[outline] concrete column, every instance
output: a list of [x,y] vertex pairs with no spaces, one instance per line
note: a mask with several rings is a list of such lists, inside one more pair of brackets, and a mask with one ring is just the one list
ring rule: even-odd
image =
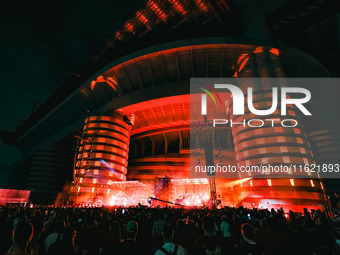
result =
[[31,190],[30,199],[32,202],[42,204],[53,204],[56,198],[57,194],[61,191],[66,179],[65,175],[66,159],[66,155],[61,149],[56,146],[51,146],[37,150],[33,156],[30,172],[27,183],[28,188]]
[[125,122],[120,114],[116,113],[110,116],[93,116],[86,119],[83,131],[83,136],[81,140],[76,162],[75,173],[75,183],[73,189],[76,197],[77,203],[85,203],[94,198],[102,197],[105,198],[109,193],[110,186],[113,182],[122,181],[126,181],[131,126]]
[[[313,155],[301,118],[293,106],[287,108],[287,115],[283,117],[279,106],[272,115],[260,116],[250,112],[247,105],[248,96],[246,92],[246,87],[254,87],[252,96],[254,108],[258,110],[265,110],[271,108],[272,102],[272,87],[279,87],[285,84],[273,84],[267,80],[254,79],[244,80],[238,84],[245,94],[245,115],[232,115],[232,99],[230,100],[229,113],[233,122],[246,122],[245,128],[242,124],[237,126],[233,125],[232,130],[238,167],[267,165],[276,166],[285,166],[311,164],[315,163]],[[257,206],[265,208],[276,208],[283,205],[290,209],[300,211],[305,207],[321,207],[325,202],[323,186],[316,175],[305,173],[296,173],[292,172],[271,174],[267,177],[255,173],[240,173],[240,178],[248,180],[240,184],[241,203],[246,206]],[[252,54],[245,56],[240,60],[237,74],[238,78],[284,78],[284,73],[280,64],[279,51],[275,49],[269,49],[256,48]],[[298,121],[297,127],[282,127],[280,122],[284,119],[294,119]],[[247,122],[252,119],[259,119],[250,124],[262,127],[248,127]],[[276,119],[275,125],[265,119]],[[284,125],[294,125],[294,122],[287,121]],[[255,178],[257,174],[261,178]]]

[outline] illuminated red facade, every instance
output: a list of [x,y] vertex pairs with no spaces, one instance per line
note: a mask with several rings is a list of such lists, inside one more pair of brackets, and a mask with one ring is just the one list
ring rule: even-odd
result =
[[[329,75],[319,63],[303,52],[287,48],[282,48],[264,33],[256,35],[247,35],[247,26],[236,7],[226,1],[188,0],[150,0],[109,40],[88,68],[90,75],[76,74],[57,96],[49,111],[40,113],[45,117],[32,124],[27,124],[20,133],[19,144],[23,150],[32,151],[41,144],[54,142],[58,138],[74,134],[74,130],[81,128],[80,145],[77,151],[71,200],[75,204],[95,204],[127,205],[139,202],[145,203],[145,198],[155,195],[155,179],[169,178],[171,186],[169,201],[182,200],[190,205],[201,204],[209,199],[210,188],[206,179],[190,179],[190,156],[194,151],[190,146],[190,78],[211,77],[260,77],[264,78],[303,77],[325,77]],[[302,127],[287,130],[279,127],[266,127],[250,130],[236,128],[223,128],[213,134],[213,157],[217,161],[222,152],[228,163],[237,165],[250,164],[256,165],[265,162],[276,164],[311,163],[315,161],[309,142],[310,138],[318,143],[322,158],[327,153],[318,142],[318,133],[307,135]],[[241,175],[238,180],[216,179],[217,194],[221,195],[222,205],[239,205],[269,208],[283,207],[299,210],[304,207],[321,207],[325,204],[324,189],[322,181],[307,176],[303,179],[254,179],[248,175]],[[268,91],[264,87],[257,91],[254,101],[257,107],[266,109],[270,101]],[[296,119],[300,116],[291,108],[288,113]],[[246,113],[245,119],[250,119],[252,114]],[[264,21],[262,30],[268,30]],[[272,117],[278,117],[276,112]]]
[[[229,107],[228,105],[230,117],[234,122],[238,122],[243,118],[247,124],[249,120],[255,119],[264,121],[260,123],[253,123],[253,125],[259,125],[262,127],[256,128],[241,125],[232,128],[233,138],[238,166],[258,166],[264,164],[269,164],[273,166],[290,166],[308,165],[315,164],[314,156],[302,120],[293,105],[288,105],[287,114],[283,117],[281,109],[276,109],[271,115],[261,116],[256,115],[250,112],[246,103],[245,106],[245,114],[240,118],[242,116],[232,114],[233,106],[231,97]],[[296,178],[296,174],[291,169],[288,173],[292,178],[278,178],[283,174],[279,172],[274,178],[272,172],[268,178],[260,178],[252,179],[252,173],[244,173],[240,174],[239,178],[250,178],[249,181],[240,184],[241,197],[243,198],[243,205],[252,206],[257,206],[265,208],[284,206],[286,208],[290,208],[301,212],[305,208],[311,208],[315,207],[322,208],[326,205],[326,199],[324,187],[317,175],[310,173],[302,173]],[[235,76],[242,78],[258,77],[265,78],[276,77],[281,78],[285,77],[285,71],[282,67],[279,49],[264,50],[261,48],[256,48],[253,54],[241,56],[238,62],[239,66]],[[249,85],[254,87],[254,92],[252,96],[253,107],[258,110],[265,110],[270,108],[272,104],[273,98],[271,87],[276,86],[267,83],[271,81],[269,79],[261,84],[238,84],[241,89],[247,88]],[[300,124],[293,128],[281,126],[281,122],[286,119],[295,120]],[[267,119],[275,119],[275,125],[271,122],[265,121]],[[287,126],[293,126],[296,124],[288,121]],[[248,95],[245,95],[245,102],[248,102]],[[284,83],[284,79],[280,82]]]
[[[81,147],[77,163],[75,190],[78,203],[92,203],[96,197],[109,204],[112,199],[110,192],[114,189],[110,181],[119,181],[132,180],[144,184],[143,196],[155,196],[154,183],[156,177],[165,177],[175,180],[190,178],[190,105],[189,94],[185,94],[178,96],[164,97],[160,95],[155,99],[133,104],[117,109],[131,123],[131,133],[127,131],[130,126],[120,119],[119,125],[110,117],[91,117],[86,120],[84,131],[84,149]],[[285,74],[280,65],[279,50],[272,48],[243,46],[220,44],[211,44],[176,48],[142,56],[116,66],[102,74],[110,80],[102,85],[91,85],[93,90],[101,86],[110,86],[115,91],[124,90],[119,83],[118,74],[124,72],[131,80],[140,78],[144,68],[151,68],[151,76],[146,75],[144,79],[160,79],[173,77],[170,72],[180,72],[180,76],[189,77],[199,71],[199,63],[190,61],[190,55],[208,52],[208,60],[216,63],[228,61],[229,57],[225,52],[234,52],[238,67],[234,75],[238,77],[253,77],[255,72],[259,77],[281,77]],[[222,179],[216,179],[217,192],[221,197],[222,205],[239,205],[264,208],[276,208],[283,207],[300,211],[304,208],[323,208],[325,201],[323,183],[311,176],[304,176],[308,179],[252,179],[252,175],[241,175],[239,181]],[[227,153],[231,163],[240,165],[256,165],[261,163],[282,164],[308,164],[315,162],[304,128],[264,127],[256,129],[249,129],[237,127],[231,129],[232,141],[227,142],[229,147],[222,152]],[[186,191],[172,192],[170,197],[173,201],[186,198],[189,204],[202,204],[203,196],[209,196],[209,188],[199,189],[194,180]],[[257,109],[267,109],[271,102],[271,93],[263,89],[255,94],[253,100]],[[104,167],[107,160],[117,168],[117,172],[97,169]],[[217,161],[220,150],[214,137],[214,156]],[[288,115],[293,118],[299,118],[294,109],[288,108]],[[249,63],[253,63],[252,56],[258,57],[255,71]],[[206,72],[213,74],[216,67],[210,64]],[[248,110],[244,116],[245,121],[254,117]],[[184,67],[180,70],[171,68],[176,62]],[[280,118],[280,112],[276,111],[269,117]],[[163,74],[152,70],[156,70],[162,65]],[[223,144],[231,137],[221,137]],[[238,121],[237,117],[230,115],[234,121]],[[129,160],[127,146],[130,142]],[[101,138],[89,138],[95,134]],[[275,70],[272,75],[269,70]],[[240,87],[250,85],[245,83]],[[201,61],[205,61],[206,54]],[[125,131],[119,131],[123,127]]]
[[29,201],[30,190],[22,190],[4,189],[0,189],[0,205],[14,204],[21,203],[28,203]]
[[120,114],[116,113],[109,117],[105,116],[94,116],[86,119],[80,143],[79,152],[77,156],[75,172],[75,178],[76,182],[73,188],[78,201],[88,201],[90,194],[96,194],[96,196],[104,196],[109,194],[110,185],[114,182],[121,181],[126,181],[127,166],[130,138],[130,125],[125,122]]

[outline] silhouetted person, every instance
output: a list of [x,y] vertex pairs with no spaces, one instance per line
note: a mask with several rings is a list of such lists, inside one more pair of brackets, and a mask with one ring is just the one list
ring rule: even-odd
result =
[[278,233],[273,230],[269,228],[268,223],[266,219],[262,219],[260,223],[261,228],[256,230],[256,242],[258,242],[261,246],[263,250],[264,255],[267,255],[278,254],[279,245],[279,241],[278,243],[280,237]]
[[169,224],[167,224],[163,226],[162,237],[164,241],[164,244],[160,249],[156,250],[155,255],[167,255],[171,254],[176,255],[184,255],[186,254],[184,248],[177,244],[173,243],[172,238],[173,240],[173,227]]
[[178,219],[176,224],[176,228],[174,234],[174,242],[180,245],[184,246],[184,234],[185,236],[184,230],[185,224],[182,219]]
[[81,251],[87,251],[87,255],[98,255],[99,253],[100,244],[101,238],[100,232],[97,227],[97,224],[93,216],[88,216],[86,219],[86,228],[81,231],[79,239],[79,247]]
[[74,244],[75,230],[70,229],[68,230],[66,229],[66,225],[64,221],[62,220],[57,220],[55,224],[53,225],[54,229],[54,232],[47,236],[46,240],[45,241],[45,246],[47,255],[73,255],[74,253]]
[[221,251],[220,240],[216,235],[215,223],[211,216],[204,216],[202,222],[202,226],[204,233],[205,234],[195,241],[192,247],[192,249],[191,254],[196,255],[211,255],[215,254],[217,255],[221,254]]
[[28,243],[32,240],[33,234],[33,225],[24,221],[19,221],[16,225],[13,237],[13,245],[12,245],[7,253],[8,254],[24,255],[28,255],[29,254],[34,255],[38,254],[38,250],[32,248],[30,252],[31,253],[27,253]]
[[220,225],[221,232],[222,238],[222,249],[225,253],[227,252],[230,254],[233,248],[231,233],[231,228],[226,216],[224,214],[221,219],[222,221]]
[[121,231],[120,224],[116,221],[109,225],[108,231],[104,234],[102,242],[102,251],[101,255],[107,255],[111,254],[118,253],[120,252],[121,244]]
[[136,241],[136,237],[138,232],[138,224],[136,221],[132,220],[133,221],[129,221],[126,227],[126,238],[121,244],[121,250],[120,254],[126,255],[145,254],[145,252],[143,249],[141,244]]
[[262,249],[260,245],[255,241],[255,228],[250,224],[246,223],[242,225],[241,230],[243,240],[242,244],[238,248],[236,254],[247,255],[261,255],[262,253]]

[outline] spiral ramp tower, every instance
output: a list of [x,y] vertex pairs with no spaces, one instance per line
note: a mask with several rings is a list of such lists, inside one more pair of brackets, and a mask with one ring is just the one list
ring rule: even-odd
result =
[[76,203],[88,202],[91,199],[95,199],[99,197],[105,197],[109,190],[112,183],[126,181],[131,125],[125,122],[120,114],[116,113],[110,116],[93,116],[86,119],[85,122],[75,166],[75,184],[73,188],[73,196]]
[[30,201],[45,204],[53,204],[58,192],[60,192],[64,184],[65,178],[63,175],[64,171],[66,159],[66,155],[62,149],[55,146],[39,149],[33,156],[31,165],[30,172],[27,183],[28,188],[31,190]]
[[[287,172],[256,173],[246,172],[240,173],[239,178],[248,180],[239,186],[240,198],[240,204],[251,207],[255,205],[264,208],[278,208],[283,205],[292,210],[301,211],[305,208],[323,208],[327,203],[323,184],[317,174],[309,172],[302,172],[296,167],[315,164],[313,152],[299,112],[295,105],[287,105],[287,113],[284,119],[280,108],[276,109],[272,114],[263,116],[253,114],[245,103],[245,115],[233,115],[233,101],[230,97],[228,109],[231,120],[236,123],[252,121],[252,126],[240,124],[232,127],[233,136],[238,167],[270,165],[279,167],[286,166]],[[256,77],[267,78],[273,77],[284,78],[285,73],[280,62],[279,50],[255,50],[252,54],[242,56],[239,61],[238,78],[252,78]],[[252,96],[253,107],[258,110],[269,110],[273,103],[273,96],[271,88],[276,86],[269,84],[271,80],[256,79],[243,79],[238,86],[245,92],[245,102],[248,102],[248,97]],[[248,96],[246,90],[249,86],[253,87],[253,94]],[[265,119],[274,119],[275,123],[271,121]],[[281,78],[282,85],[286,82]]]

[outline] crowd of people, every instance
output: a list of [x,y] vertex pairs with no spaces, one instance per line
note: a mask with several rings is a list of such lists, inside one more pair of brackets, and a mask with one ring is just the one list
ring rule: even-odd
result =
[[333,229],[325,213],[319,210],[305,211],[301,214],[279,210],[267,210],[225,207],[220,209],[194,208],[146,207],[140,205],[135,207],[123,208],[108,207],[98,208],[58,208],[38,206],[34,207],[8,206],[0,208],[0,254],[71,255],[144,254],[166,255],[170,254],[187,255],[216,254],[255,254],[339,254],[338,241],[340,237]]

